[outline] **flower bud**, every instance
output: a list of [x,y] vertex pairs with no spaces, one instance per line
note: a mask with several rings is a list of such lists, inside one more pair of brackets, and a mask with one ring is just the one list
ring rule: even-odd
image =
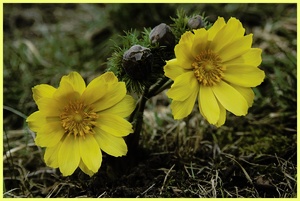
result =
[[161,23],[152,29],[149,35],[150,40],[152,44],[157,43],[159,43],[160,46],[166,46],[172,48],[174,48],[175,44],[175,37],[171,30],[170,26],[166,25],[165,23]]
[[140,45],[134,45],[123,54],[123,56],[122,65],[127,75],[131,78],[137,80],[142,80],[147,79],[149,74],[151,74],[152,68],[153,57],[150,49],[144,47]]
[[189,19],[188,22],[188,24],[187,24],[189,28],[193,29],[197,29],[202,28],[205,26],[201,16],[199,15],[198,15],[194,16],[195,17]]

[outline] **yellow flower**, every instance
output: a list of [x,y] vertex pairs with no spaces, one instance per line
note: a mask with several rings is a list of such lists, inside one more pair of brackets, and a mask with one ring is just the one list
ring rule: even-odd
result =
[[102,160],[102,155],[101,150],[108,154],[116,157],[126,155],[127,151],[127,147],[122,137],[127,135],[133,132],[131,123],[123,119],[131,114],[135,106],[135,102],[133,98],[126,94],[125,82],[118,82],[118,80],[112,72],[108,72],[92,80],[87,86],[81,76],[77,72],[73,72],[66,76],[63,76],[57,89],[49,85],[45,84],[38,85],[33,88],[33,97],[37,105],[39,110],[30,115],[27,119],[30,129],[37,133],[35,143],[39,146],[46,147],[44,158],[46,164],[51,167],[55,168],[59,168],[64,176],[71,175],[78,167],[85,173],[91,176],[99,170]]
[[261,49],[255,48],[251,48],[252,42],[252,34],[244,36],[245,30],[240,21],[234,18],[230,18],[226,25],[224,18],[219,17],[212,27],[208,30],[203,28],[195,30],[192,32],[189,31],[183,34],[179,42],[175,47],[175,52],[176,58],[168,61],[164,67],[165,75],[175,81],[167,93],[169,98],[173,99],[171,105],[172,112],[175,119],[180,119],[185,117],[190,114],[194,106],[196,100],[198,97],[198,106],[202,115],[209,123],[218,126],[225,124],[226,114],[226,110],[238,116],[247,114],[248,108],[252,106],[254,94],[251,88],[261,84],[265,76],[264,72],[258,68],[262,60],[261,55]]

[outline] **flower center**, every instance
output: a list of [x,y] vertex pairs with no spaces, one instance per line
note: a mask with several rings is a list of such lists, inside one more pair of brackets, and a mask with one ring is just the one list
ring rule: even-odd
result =
[[194,69],[194,74],[199,83],[205,86],[211,86],[215,85],[219,82],[220,82],[224,74],[223,73],[226,68],[224,67],[226,66],[222,66],[221,58],[211,50],[203,50],[198,56],[197,54],[195,61],[191,64]]
[[65,130],[66,135],[74,135],[75,139],[77,136],[84,137],[88,134],[92,134],[94,133],[93,129],[95,126],[98,115],[94,112],[92,108],[85,105],[82,102],[78,101],[73,101],[75,102],[70,102],[64,109],[60,116],[62,126]]

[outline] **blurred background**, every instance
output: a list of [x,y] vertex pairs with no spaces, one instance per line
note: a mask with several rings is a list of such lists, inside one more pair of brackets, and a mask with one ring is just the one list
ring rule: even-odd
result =
[[[3,78],[3,105],[4,185],[4,197],[71,197],[86,196],[97,197],[106,191],[105,197],[123,196],[166,197],[296,197],[296,132],[297,118],[296,114],[297,104],[297,60],[296,56],[297,42],[297,8],[295,4],[120,4],[3,4],[3,27],[4,38],[3,51],[4,55]],[[70,191],[72,181],[61,178],[60,174],[45,166],[43,162],[43,151],[34,145],[34,134],[29,131],[25,123],[25,118],[37,109],[32,97],[31,87],[43,83],[57,87],[61,77],[72,71],[78,71],[87,82],[99,75],[107,68],[107,60],[111,55],[113,46],[120,43],[119,35],[124,35],[124,31],[136,29],[141,31],[145,28],[151,28],[163,22],[167,24],[173,23],[170,17],[176,17],[177,9],[183,9],[188,15],[204,13],[212,24],[221,15],[226,21],[232,16],[238,18],[246,28],[246,34],[253,33],[253,46],[263,49],[263,61],[260,67],[266,74],[266,78],[262,85],[254,89],[256,95],[255,102],[246,117],[235,117],[229,114],[225,125],[219,129],[210,126],[200,117],[197,107],[189,119],[181,121],[173,121],[169,106],[169,101],[163,93],[148,102],[141,142],[141,146],[152,153],[176,153],[170,156],[170,161],[180,161],[177,171],[182,173],[184,181],[191,180],[190,186],[178,179],[170,182],[159,193],[153,189],[145,193],[141,190],[135,194],[114,194],[104,187],[109,184],[102,182],[97,190],[83,190],[82,183],[78,181],[80,191]],[[223,183],[216,179],[214,191],[209,191],[214,177],[223,179]],[[63,190],[58,191],[57,182],[67,183]],[[239,184],[237,180],[250,182],[250,187]],[[220,171],[220,175],[211,172],[212,168]],[[158,183],[166,185],[158,175]],[[194,168],[206,167],[203,172]],[[147,190],[150,180],[142,189]],[[224,185],[224,180],[229,182],[228,186]],[[199,180],[208,182],[202,184]],[[89,185],[95,184],[90,180]],[[240,161],[234,165],[234,161]],[[198,171],[189,174],[193,170]],[[131,187],[137,189],[136,185]]]

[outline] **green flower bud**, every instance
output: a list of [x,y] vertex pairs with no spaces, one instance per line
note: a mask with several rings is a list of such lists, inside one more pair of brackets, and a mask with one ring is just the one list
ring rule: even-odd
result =
[[134,45],[123,54],[122,65],[127,75],[131,78],[137,80],[143,80],[148,78],[148,77],[151,73],[152,69],[153,57],[150,49],[142,46],[140,45]]
[[159,43],[160,46],[166,46],[170,48],[174,48],[175,44],[175,37],[171,30],[170,26],[166,25],[165,23],[161,23],[152,29],[149,35],[150,40],[152,44],[157,43]]
[[199,15],[198,15],[194,16],[195,17],[189,19],[188,22],[188,24],[187,24],[190,29],[196,29],[203,28],[205,26],[204,21],[203,21],[201,16]]

